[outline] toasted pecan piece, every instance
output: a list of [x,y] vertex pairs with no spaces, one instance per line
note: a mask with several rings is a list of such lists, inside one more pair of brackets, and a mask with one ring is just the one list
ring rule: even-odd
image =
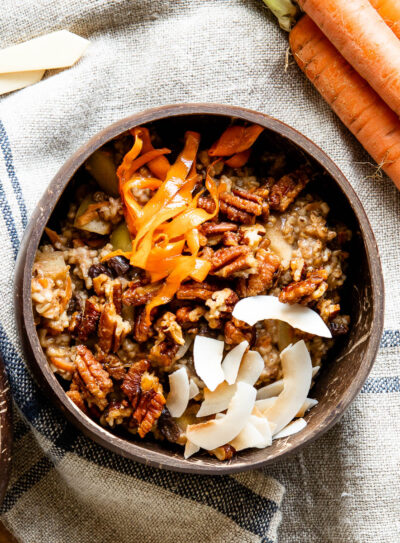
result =
[[221,325],[220,319],[229,317],[232,312],[235,305],[239,299],[236,293],[231,288],[224,288],[224,289],[214,292],[211,298],[206,301],[206,305],[209,307],[209,311],[205,315],[211,329],[219,328]]
[[181,326],[185,328],[191,326],[199,321],[202,316],[206,313],[206,308],[199,306],[191,307],[185,306],[178,309],[176,313],[176,317],[177,321]]
[[210,272],[210,274],[226,278],[244,270],[250,270],[251,274],[255,272],[256,262],[249,247],[242,245],[238,246],[221,248],[215,252],[211,261],[212,265]]
[[135,410],[138,404],[141,392],[141,383],[142,377],[146,371],[150,370],[150,363],[147,359],[143,359],[131,365],[131,367],[125,377],[121,387],[122,392],[126,395],[133,408]]
[[317,308],[320,314],[322,319],[326,322],[331,320],[339,314],[340,310],[340,305],[334,302],[330,299],[320,299],[317,304]]
[[321,269],[310,272],[305,280],[296,282],[295,281],[284,287],[279,294],[279,300],[284,303],[289,303],[291,304],[298,303],[305,305],[312,301],[320,298],[326,291],[328,287],[326,281],[328,274],[326,270]]
[[240,343],[245,340],[250,344],[254,343],[255,337],[255,327],[252,327],[243,322],[233,318],[233,319],[225,323],[224,332],[225,342],[230,345],[235,345]]
[[131,330],[131,326],[128,322],[123,320],[121,316],[117,314],[115,306],[113,303],[106,303],[103,308],[100,319],[98,329],[99,346],[105,353],[109,353],[111,351],[116,352],[127,335]]
[[222,446],[215,449],[209,451],[209,454],[215,456],[218,460],[223,461],[232,459],[232,458],[236,452],[236,450],[232,445],[228,444]]
[[66,393],[66,394],[75,405],[85,413],[87,413],[87,411],[83,396],[77,385],[74,381],[72,381],[70,387],[70,388]]
[[170,337],[175,343],[179,345],[184,345],[185,341],[183,337],[182,330],[180,325],[177,321],[176,315],[175,315],[170,311],[166,312],[160,317],[155,325],[155,329],[159,332],[159,336],[163,341],[166,337]]
[[207,236],[225,233],[226,232],[235,232],[239,227],[235,224],[227,222],[222,222],[218,223],[216,222],[208,221],[201,225],[200,229],[203,234]]
[[222,240],[222,244],[226,246],[231,246],[229,247],[237,246],[239,243],[239,237],[237,233],[236,232],[228,231],[223,234]]
[[293,172],[280,178],[275,185],[272,186],[269,196],[269,204],[271,209],[281,212],[284,212],[288,207],[296,198],[310,180],[311,171],[308,166],[302,166]]
[[146,309],[144,308],[138,312],[134,325],[133,335],[135,339],[138,343],[142,343],[147,341],[154,333],[153,327],[147,323],[146,314]]
[[85,307],[84,312],[82,316],[78,321],[77,334],[79,341],[83,342],[87,341],[88,337],[95,332],[100,318],[101,312],[99,305],[93,298],[88,298],[85,302]]
[[[261,215],[265,222],[269,219],[270,212],[269,199],[270,189],[268,186],[264,186],[259,188],[254,191],[254,194],[260,197],[262,201],[262,211]],[[275,182],[274,181],[271,177],[271,181],[267,184],[273,186],[271,185]]]
[[103,366],[110,376],[112,378],[118,381],[124,379],[126,375],[126,371],[123,364],[117,355],[113,354],[106,354],[100,350],[97,354],[96,357]]
[[280,265],[280,259],[275,253],[263,249],[259,249],[256,254],[257,266],[257,273],[250,275],[248,279],[240,279],[238,287],[239,296],[244,297],[255,296],[266,292],[272,285],[277,272],[279,271]]
[[102,410],[107,404],[106,396],[113,389],[113,384],[108,374],[90,350],[84,345],[78,345],[76,349],[77,352],[75,361],[77,370],[74,375],[75,389],[80,391],[84,399],[91,400]]
[[138,431],[139,435],[143,438],[152,428],[154,424],[160,416],[166,402],[165,398],[162,393],[161,393],[156,390],[150,390],[142,393],[139,404],[133,416],[139,424]]
[[117,400],[112,400],[109,404],[104,412],[101,417],[100,421],[103,425],[107,424],[110,428],[123,423],[125,419],[129,419],[132,415],[133,409],[126,400],[119,401]]
[[180,300],[206,300],[211,297],[212,293],[219,289],[218,287],[209,283],[205,282],[189,282],[181,285],[178,290],[176,294],[176,298]]
[[202,209],[203,209],[209,213],[213,213],[215,210],[215,204],[213,200],[211,198],[202,196],[198,198],[197,206]]
[[139,281],[135,281],[130,284],[127,290],[125,290],[122,296],[122,301],[125,305],[134,306],[145,305],[155,297],[158,291],[161,287],[161,284],[159,282],[146,285],[143,286]]

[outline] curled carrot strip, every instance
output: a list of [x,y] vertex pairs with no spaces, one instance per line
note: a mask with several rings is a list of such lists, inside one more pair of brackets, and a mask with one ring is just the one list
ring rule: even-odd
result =
[[240,168],[244,166],[247,162],[249,158],[251,153],[251,149],[250,148],[246,150],[235,154],[227,160],[226,159],[225,164],[233,168]]
[[228,156],[248,150],[253,144],[264,129],[263,127],[254,124],[249,126],[241,126],[237,125],[228,127],[219,138],[211,147],[208,152],[209,156]]
[[142,149],[143,143],[142,139],[137,135],[135,137],[134,143],[131,149],[124,157],[122,162],[117,170],[117,174],[121,189],[121,185],[133,175],[130,172],[132,162],[138,157]]
[[[165,156],[160,156],[149,161],[147,165],[152,174],[164,181],[170,167],[170,164],[168,160]],[[144,127],[138,127],[131,130],[132,135],[136,136],[137,135],[141,138],[143,142],[143,146],[142,151],[146,153],[153,150],[154,148],[151,142],[149,130]]]

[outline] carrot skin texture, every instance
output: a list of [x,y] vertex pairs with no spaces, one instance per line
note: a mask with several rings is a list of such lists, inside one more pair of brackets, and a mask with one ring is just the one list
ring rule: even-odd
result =
[[299,0],[299,5],[317,25],[336,48],[361,76],[368,82],[395,113],[400,117],[400,41],[373,7],[368,0]]
[[376,9],[385,22],[392,30],[400,40],[400,2],[397,0],[370,0],[371,5]]
[[400,190],[400,120],[395,114],[339,53],[306,14],[294,27],[289,36],[289,41],[293,56],[301,69],[332,108],[346,126],[356,137],[365,149],[390,177]]

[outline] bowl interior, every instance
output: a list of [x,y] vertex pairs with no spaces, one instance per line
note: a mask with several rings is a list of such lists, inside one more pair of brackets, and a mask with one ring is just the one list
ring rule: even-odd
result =
[[[186,113],[176,106],[176,110],[153,113],[144,118],[132,117],[114,125],[100,134],[75,154],[58,174],[50,186],[51,191],[41,203],[41,212],[36,211],[26,234],[18,268],[17,279],[22,287],[22,297],[16,296],[22,313],[19,317],[22,339],[36,377],[69,419],[88,435],[100,443],[125,456],[160,467],[192,472],[222,473],[244,470],[269,463],[314,439],[333,424],[344,411],[361,387],[367,376],[374,360],[382,331],[383,296],[382,281],[379,259],[372,232],[359,200],[342,174],[323,152],[303,136],[280,122],[263,115],[225,106],[209,106],[208,111],[197,113],[190,110]],[[288,157],[289,170],[307,158],[319,174],[307,189],[323,198],[330,206],[329,222],[344,222],[354,233],[349,248],[350,256],[346,283],[342,293],[342,307],[351,317],[350,333],[339,339],[329,354],[310,394],[320,402],[305,417],[308,424],[303,431],[287,438],[274,441],[272,446],[263,450],[253,449],[238,453],[231,461],[222,463],[206,454],[183,460],[182,450],[166,442],[144,441],[112,434],[89,419],[70,402],[57,378],[52,374],[40,346],[35,330],[30,299],[30,279],[33,259],[47,222],[54,227],[64,215],[73,191],[83,178],[82,164],[92,152],[125,130],[148,121],[160,136],[164,146],[170,147],[175,153],[180,149],[185,130],[196,130],[202,133],[202,144],[209,146],[231,121],[232,116],[263,124],[266,128],[256,143],[252,155],[257,175],[264,176],[265,164],[256,160],[261,150],[268,149],[273,152],[284,150]]]

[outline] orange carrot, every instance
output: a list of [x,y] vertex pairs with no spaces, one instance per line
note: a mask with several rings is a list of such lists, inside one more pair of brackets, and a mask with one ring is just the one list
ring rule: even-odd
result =
[[357,138],[363,146],[373,158],[392,179],[398,188],[400,188],[400,120],[393,112],[337,51],[308,16],[304,16],[291,31],[289,40],[293,55],[299,66],[347,127]]
[[299,5],[319,27],[329,40],[343,56],[375,90],[381,97],[396,113],[400,116],[400,42],[368,0],[298,0]]
[[372,5],[378,12],[388,26],[389,26],[400,40],[400,4],[399,0],[369,0]]

